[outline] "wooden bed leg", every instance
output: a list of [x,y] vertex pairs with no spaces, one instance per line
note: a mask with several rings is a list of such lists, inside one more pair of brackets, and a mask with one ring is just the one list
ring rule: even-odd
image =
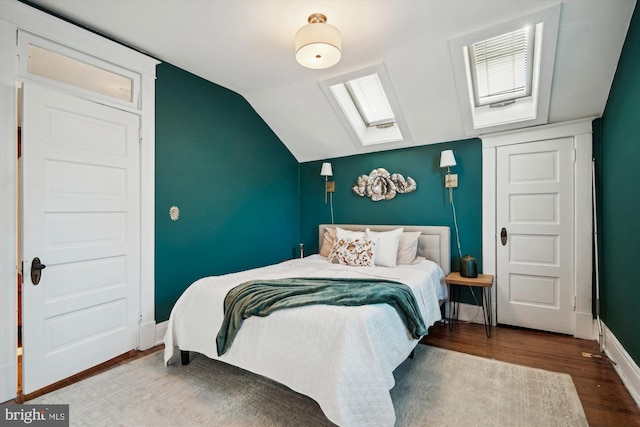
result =
[[413,359],[414,358],[415,350],[416,349],[412,350],[408,357],[409,359]]
[[182,350],[180,351],[181,355],[181,363],[184,367],[184,365],[188,365],[190,361],[189,352],[187,351]]

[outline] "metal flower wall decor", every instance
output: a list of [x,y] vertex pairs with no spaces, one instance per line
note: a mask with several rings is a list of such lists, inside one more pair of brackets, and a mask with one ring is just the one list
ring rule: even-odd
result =
[[399,173],[390,174],[385,168],[376,168],[368,175],[360,175],[357,180],[357,184],[352,187],[353,192],[357,195],[362,197],[367,196],[373,201],[387,200],[391,200],[398,194],[414,192],[417,188],[416,182],[410,177],[405,178]]

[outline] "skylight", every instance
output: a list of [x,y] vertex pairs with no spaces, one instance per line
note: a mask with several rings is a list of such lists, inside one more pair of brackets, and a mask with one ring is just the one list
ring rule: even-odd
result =
[[404,139],[398,117],[398,108],[383,65],[364,70],[320,83],[331,103],[343,122],[346,122],[361,146],[367,146],[392,142],[403,141]]
[[472,79],[474,102],[476,107],[487,105],[503,106],[505,102],[531,95],[532,83],[533,48],[534,44],[535,26],[528,26],[518,30],[490,38],[473,44],[467,48]]
[[376,126],[381,126],[385,127],[392,126],[395,122],[395,118],[377,73],[362,77],[350,80],[345,83],[330,86],[335,95],[338,86],[343,85],[347,91],[353,103],[357,109],[363,121],[367,127]]
[[555,56],[561,8],[560,4],[448,41],[460,110],[465,133],[469,136],[520,128],[547,123],[548,118]]

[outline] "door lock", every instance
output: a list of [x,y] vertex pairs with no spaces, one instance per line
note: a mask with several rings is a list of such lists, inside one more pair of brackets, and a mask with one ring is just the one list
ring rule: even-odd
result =
[[39,258],[35,257],[32,262],[31,267],[31,278],[33,285],[38,285],[40,281],[41,277],[41,270],[46,269],[46,265],[42,264]]
[[501,242],[503,246],[507,244],[507,233],[506,228],[503,227],[500,234]]

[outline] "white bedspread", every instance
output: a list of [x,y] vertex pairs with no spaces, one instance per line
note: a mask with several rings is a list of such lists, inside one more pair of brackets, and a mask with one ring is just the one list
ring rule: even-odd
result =
[[216,336],[223,319],[223,300],[228,291],[241,283],[257,278],[273,279],[291,277],[385,278],[399,281],[411,286],[427,327],[441,319],[439,303],[447,297],[443,271],[434,263],[426,260],[416,265],[402,265],[395,268],[375,267],[354,267],[332,264],[319,255],[312,255],[303,259],[297,259],[266,267],[230,274],[203,278],[192,284],[177,301],[171,313],[165,338],[165,364],[173,357],[175,348],[197,352],[275,380],[317,401],[329,420],[341,426],[394,426],[395,414],[389,391],[394,385],[393,371],[410,353],[418,341],[412,338],[395,310],[386,303],[356,307],[318,305],[279,310],[266,317],[251,317],[244,322],[230,349],[221,358],[216,353]]

